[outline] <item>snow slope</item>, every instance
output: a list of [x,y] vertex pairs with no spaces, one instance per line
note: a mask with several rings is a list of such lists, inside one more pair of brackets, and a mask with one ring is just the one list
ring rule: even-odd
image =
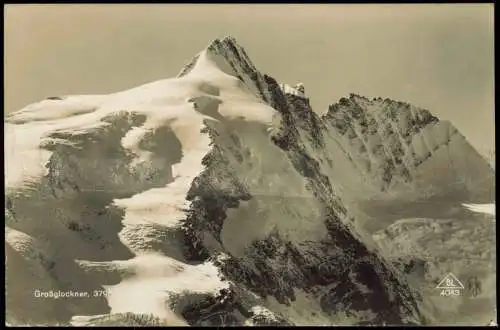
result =
[[[442,183],[426,173],[423,165],[413,163],[430,153],[440,163],[439,149],[456,132],[450,125],[438,122],[424,112],[417,112],[417,122],[383,120],[387,110],[356,97],[322,119],[313,112],[301,85],[291,88],[260,72],[232,37],[214,40],[182,69],[178,76],[107,95],[79,95],[48,99],[28,106],[5,118],[7,320],[13,324],[96,324],[104,322],[142,322],[147,318],[165,325],[418,324],[427,322],[426,310],[420,308],[420,294],[378,246],[365,224],[373,219],[359,203],[384,193],[385,203],[398,194],[412,202],[414,192],[440,195]],[[35,291],[83,292],[85,297],[57,299],[33,296]],[[353,115],[365,116],[368,109],[380,113],[372,119],[368,135]],[[379,122],[389,123],[396,129],[413,131],[404,141],[397,133],[388,134]],[[449,178],[453,181],[469,164],[482,164],[471,151],[470,156]],[[474,198],[484,193],[475,188],[481,174],[466,185]],[[454,155],[469,148],[459,139]],[[388,166],[403,154],[401,166]]]
[[470,210],[476,212],[480,213],[484,213],[492,215],[494,215],[496,214],[495,209],[495,204],[468,204],[464,203],[463,205]]

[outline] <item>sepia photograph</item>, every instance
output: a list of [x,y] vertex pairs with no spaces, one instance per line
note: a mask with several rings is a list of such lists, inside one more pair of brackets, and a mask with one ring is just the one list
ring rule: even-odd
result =
[[5,326],[126,326],[212,326],[497,326],[495,168],[494,4],[5,4],[4,8]]

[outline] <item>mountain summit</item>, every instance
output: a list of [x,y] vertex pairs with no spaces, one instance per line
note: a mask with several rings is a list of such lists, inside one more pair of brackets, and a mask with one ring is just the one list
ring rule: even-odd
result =
[[394,261],[385,238],[372,234],[407,216],[396,218],[387,205],[420,205],[445,199],[448,204],[492,202],[494,173],[452,125],[406,103],[351,95],[332,106],[323,118],[312,110],[302,84],[290,87],[259,71],[233,37],[215,40],[186,64],[177,76],[108,95],[77,95],[46,99],[9,115],[5,120],[7,321],[12,324],[139,325],[143,323],[162,325],[302,325],[429,324],[449,321],[451,317],[440,312],[440,303],[426,303],[426,292],[401,268],[405,255]]

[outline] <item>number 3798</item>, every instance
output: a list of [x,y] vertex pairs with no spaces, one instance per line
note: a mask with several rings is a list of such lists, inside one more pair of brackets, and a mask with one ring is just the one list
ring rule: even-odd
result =
[[110,296],[110,291],[108,290],[104,290],[104,289],[102,290],[93,290],[92,296],[95,297],[106,297]]

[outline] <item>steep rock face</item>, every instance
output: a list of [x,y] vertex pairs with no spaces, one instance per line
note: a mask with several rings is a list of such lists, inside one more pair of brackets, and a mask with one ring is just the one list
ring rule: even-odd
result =
[[375,191],[405,195],[415,199],[431,196],[446,196],[460,200],[475,200],[488,202],[494,199],[494,173],[488,168],[487,163],[468,143],[452,124],[446,121],[441,121],[428,111],[403,102],[377,98],[371,100],[351,93],[350,98],[342,98],[337,104],[331,105],[323,119],[341,135],[342,144],[360,175],[366,178],[366,183],[375,186]]
[[[110,322],[115,318],[141,324],[134,314],[150,315],[155,324],[244,325],[421,324],[426,322],[419,294],[408,282],[404,273],[373,246],[357,223],[360,212],[354,203],[357,191],[386,192],[418,190],[419,161],[436,152],[435,146],[456,135],[450,125],[446,130],[432,128],[440,123],[427,112],[389,101],[371,101],[353,96],[321,118],[313,111],[302,88],[285,88],[270,76],[260,73],[233,37],[215,41],[192,59],[174,79],[165,79],[111,95],[53,98],[29,106],[6,119],[6,157],[7,195],[6,206],[7,252],[8,316],[13,324],[74,323]],[[31,295],[38,286],[46,290],[77,290],[89,292],[106,288],[108,295],[70,301],[33,299]],[[40,270],[38,276],[17,277],[26,269]],[[435,145],[418,141],[434,134]],[[86,319],[77,315],[96,315]],[[428,128],[432,134],[420,133]]]

